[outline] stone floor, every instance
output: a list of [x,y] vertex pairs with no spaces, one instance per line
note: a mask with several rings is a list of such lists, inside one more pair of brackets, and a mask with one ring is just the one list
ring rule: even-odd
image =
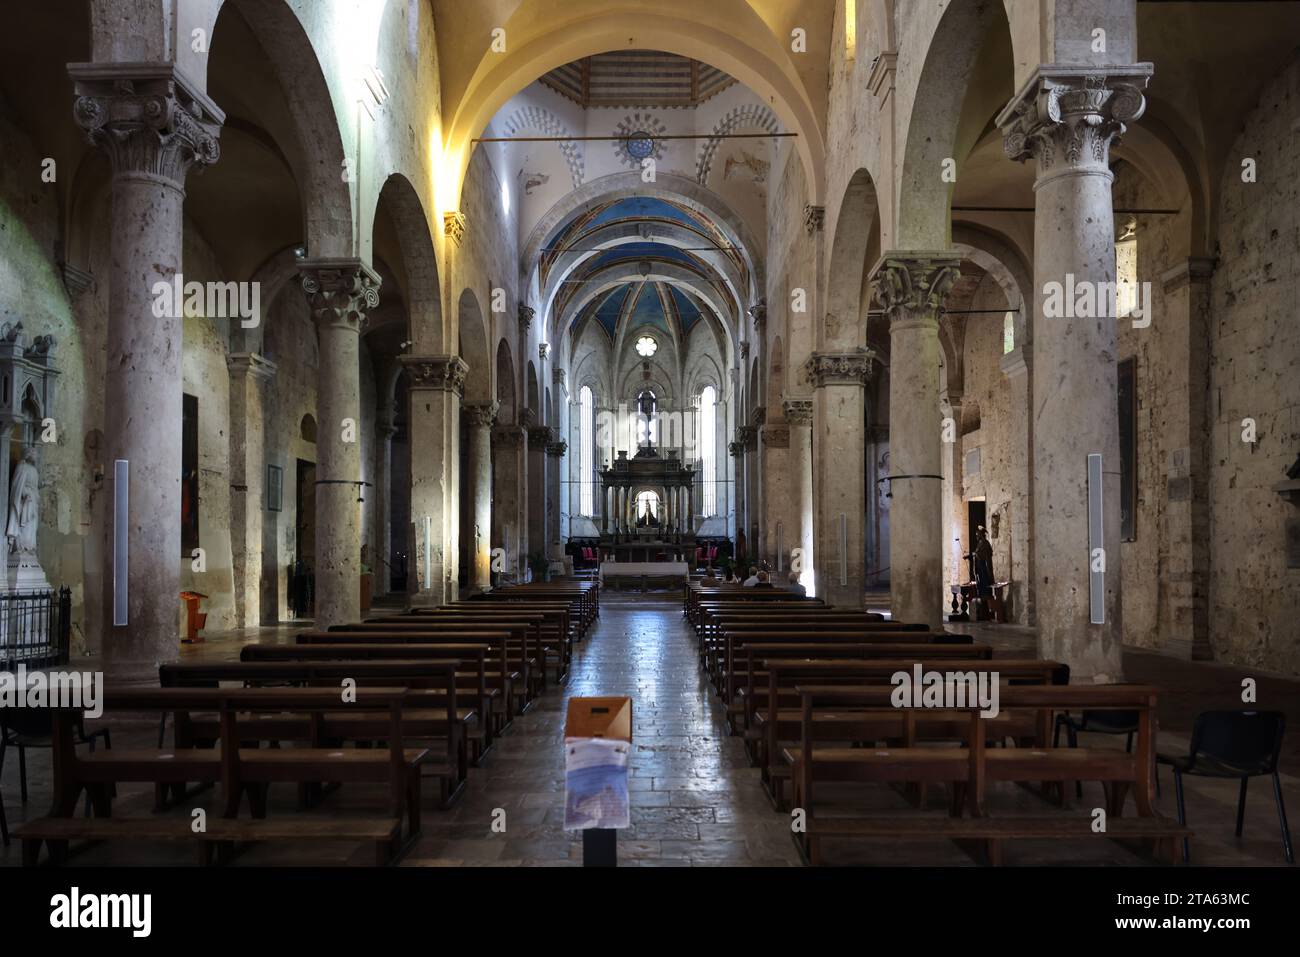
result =
[[[465,792],[451,810],[425,812],[422,836],[403,861],[407,866],[573,866],[581,862],[581,840],[563,829],[563,726],[566,698],[571,695],[630,695],[634,700],[634,748],[631,760],[632,828],[618,835],[619,863],[631,866],[798,866],[787,817],[773,810],[736,737],[727,736],[719,703],[696,662],[694,639],[673,596],[608,596],[603,599],[601,620],[575,652],[571,680],[560,693],[553,689],[519,718],[478,769],[473,769]],[[1237,784],[1190,778],[1187,799],[1190,822],[1198,831],[1193,850],[1195,864],[1270,865],[1284,864],[1271,788],[1262,778],[1252,783],[1244,837],[1232,836]],[[972,866],[972,857],[948,842],[864,842],[827,850],[828,863]],[[1147,862],[1116,843],[1091,841],[1080,844],[1023,841],[1007,848],[1007,864],[1141,865]],[[1174,702],[1204,700],[1214,687],[1237,680],[1234,672],[1160,658],[1136,663],[1136,671],[1161,669],[1158,681]],[[46,809],[49,795],[48,752],[28,752],[30,803],[20,804],[16,754],[8,756],[0,780],[11,828]],[[367,849],[330,842],[307,846],[283,845],[252,849],[235,860],[237,866],[366,862]],[[189,856],[178,847],[97,845],[75,858],[83,864],[187,864]],[[897,791],[885,788],[824,796],[902,814],[916,813]],[[1055,810],[1027,789],[1007,785],[991,795],[991,807],[1051,814]],[[380,795],[363,788],[345,788],[328,797],[330,807],[344,813],[373,813]],[[1182,722],[1181,704],[1167,723],[1162,715],[1161,751],[1185,752],[1190,718]],[[223,636],[183,652],[183,657],[233,657],[247,635]],[[1004,654],[1026,650],[1023,630],[974,626]],[[114,743],[125,747],[157,738],[153,723],[114,723]],[[137,787],[118,796],[115,814],[148,814],[152,795]],[[1284,775],[1284,792],[1293,809],[1300,808],[1300,779]],[[1166,770],[1160,810],[1173,815],[1172,779]],[[259,640],[289,640],[292,628],[260,629]],[[292,810],[292,794],[272,795],[272,812]],[[0,850],[0,864],[18,864],[18,847]],[[216,814],[214,791],[195,799]],[[1278,680],[1295,707],[1296,683]],[[943,793],[931,796],[930,810],[943,807]],[[1096,784],[1085,790],[1085,798],[1101,799]],[[504,833],[492,828],[504,812]],[[1097,747],[1119,742],[1101,738]]]

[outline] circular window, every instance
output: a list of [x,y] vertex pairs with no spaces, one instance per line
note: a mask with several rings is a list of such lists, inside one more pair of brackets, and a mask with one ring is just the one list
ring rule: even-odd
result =
[[636,341],[635,346],[637,353],[643,357],[648,358],[654,355],[657,350],[657,342],[653,337],[647,336],[642,336]]
[[654,148],[654,141],[650,134],[643,130],[638,130],[630,134],[626,142],[626,150],[631,157],[639,161],[652,155]]

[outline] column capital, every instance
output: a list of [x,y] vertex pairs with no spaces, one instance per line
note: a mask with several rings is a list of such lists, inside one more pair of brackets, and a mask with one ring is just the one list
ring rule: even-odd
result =
[[259,382],[267,381],[273,378],[279,369],[277,364],[258,353],[248,352],[244,353],[233,353],[227,356],[227,366],[232,376],[245,376]]
[[126,62],[120,63],[80,63],[67,66],[76,94],[73,113],[76,123],[86,131],[90,143],[105,150],[115,173],[140,173],[156,175],[181,186],[191,166],[212,166],[220,157],[219,134],[226,114],[182,75],[172,63]]
[[471,426],[478,428],[490,428],[494,423],[499,410],[499,402],[495,401],[467,403],[462,406],[462,410]]
[[784,423],[779,424],[765,424],[758,429],[759,436],[763,446],[767,448],[790,448],[790,426]]
[[463,388],[469,367],[459,356],[449,355],[436,355],[434,356],[401,356],[400,361],[407,372],[411,391],[432,390],[453,392],[459,396],[463,394]]
[[543,342],[539,344],[538,349],[539,359],[544,363],[548,357],[550,349],[550,343]]
[[451,240],[459,247],[462,243],[467,225],[467,219],[461,211],[448,211],[443,214],[444,235]]
[[562,458],[567,452],[567,442],[562,440],[546,443],[545,450],[546,455],[555,458]]
[[518,450],[523,447],[524,431],[522,427],[513,424],[495,425],[491,430],[491,443],[493,449]]
[[762,329],[766,323],[767,317],[767,303],[765,298],[761,298],[747,310],[747,314],[754,323],[757,328]]
[[880,303],[893,328],[897,322],[923,322],[937,324],[939,309],[960,274],[960,256],[950,250],[927,251],[896,250],[885,252],[872,268],[869,279],[875,297]]
[[811,397],[791,396],[784,396],[782,402],[783,416],[790,426],[812,426],[814,410],[814,404]]
[[740,438],[740,434],[738,429],[736,439],[728,443],[728,453],[735,458],[743,458],[745,453],[745,442]]
[[813,205],[809,204],[804,207],[804,222],[806,231],[810,236],[823,230],[825,221],[825,206]]
[[758,427],[751,425],[741,426],[737,428],[737,441],[741,443],[746,452],[751,452],[755,450],[757,446],[757,441]]
[[517,315],[518,321],[521,331],[525,337],[529,334],[531,324],[537,311],[532,307],[522,302],[517,306]]
[[751,420],[750,424],[755,427],[762,427],[766,422],[766,415],[767,411],[765,406],[756,406],[751,413]]
[[378,307],[381,279],[376,272],[357,257],[310,257],[299,260],[298,267],[302,288],[307,297],[314,321],[320,326],[333,326],[359,332],[368,312]]
[[878,357],[872,349],[860,348],[856,351],[840,353],[813,353],[804,365],[805,380],[815,388],[821,388],[827,385],[853,385],[864,386],[870,379],[872,372],[872,363]]
[[531,426],[527,428],[528,440],[529,449],[544,449],[550,444],[554,442],[556,437],[553,430],[550,427],[544,426]]
[[1154,70],[1150,62],[1123,66],[1070,66],[1051,64],[1040,65],[995,121],[1003,133],[1004,152],[1010,159],[1022,162],[1032,157],[1037,160],[1039,177],[1054,171],[1109,173],[1109,149],[1113,140],[1124,133],[1127,124],[1141,118],[1146,106],[1143,92]]

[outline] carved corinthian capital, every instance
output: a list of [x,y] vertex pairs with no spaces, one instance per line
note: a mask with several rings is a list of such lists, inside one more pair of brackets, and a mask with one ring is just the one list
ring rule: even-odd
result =
[[461,395],[469,367],[462,359],[453,355],[438,355],[436,356],[401,356],[400,361],[407,371],[411,390],[425,390],[448,391]]
[[220,152],[218,137],[226,116],[214,103],[188,83],[172,64],[150,63],[86,63],[68,65],[76,95],[73,112],[75,121],[87,134],[89,141],[106,152],[114,173],[150,173],[182,185],[191,166],[206,166],[217,162]]
[[1085,67],[1041,66],[996,120],[1003,133],[1004,152],[1012,160],[1023,161],[1033,157],[1038,161],[1038,176],[1061,170],[1108,172],[1110,146],[1126,130],[1126,124],[1141,118],[1145,108],[1144,90],[1153,72],[1148,62],[1126,67]]
[[816,389],[828,385],[864,385],[871,378],[872,364],[876,357],[875,351],[868,349],[860,349],[854,352],[838,353],[814,353],[804,365],[805,380]]
[[301,259],[298,264],[302,287],[307,297],[313,318],[319,326],[338,326],[358,331],[365,322],[367,313],[378,307],[381,277],[356,257],[319,257]]
[[499,410],[499,403],[495,401],[490,402],[468,403],[463,406],[463,411],[470,426],[478,428],[490,428],[494,423]]
[[937,323],[939,309],[960,273],[960,258],[950,253],[940,252],[916,252],[892,253],[885,254],[872,270],[871,283],[875,296],[893,325],[903,321],[924,321]]
[[784,418],[792,426],[811,426],[815,407],[811,398],[788,397],[783,399],[782,405]]

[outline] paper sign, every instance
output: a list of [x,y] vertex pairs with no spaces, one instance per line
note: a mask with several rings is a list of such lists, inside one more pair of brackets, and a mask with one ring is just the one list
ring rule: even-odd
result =
[[564,827],[568,830],[583,830],[593,828],[615,829],[630,827],[630,805],[628,785],[628,758],[631,743],[623,740],[604,738],[566,738],[566,794]]

